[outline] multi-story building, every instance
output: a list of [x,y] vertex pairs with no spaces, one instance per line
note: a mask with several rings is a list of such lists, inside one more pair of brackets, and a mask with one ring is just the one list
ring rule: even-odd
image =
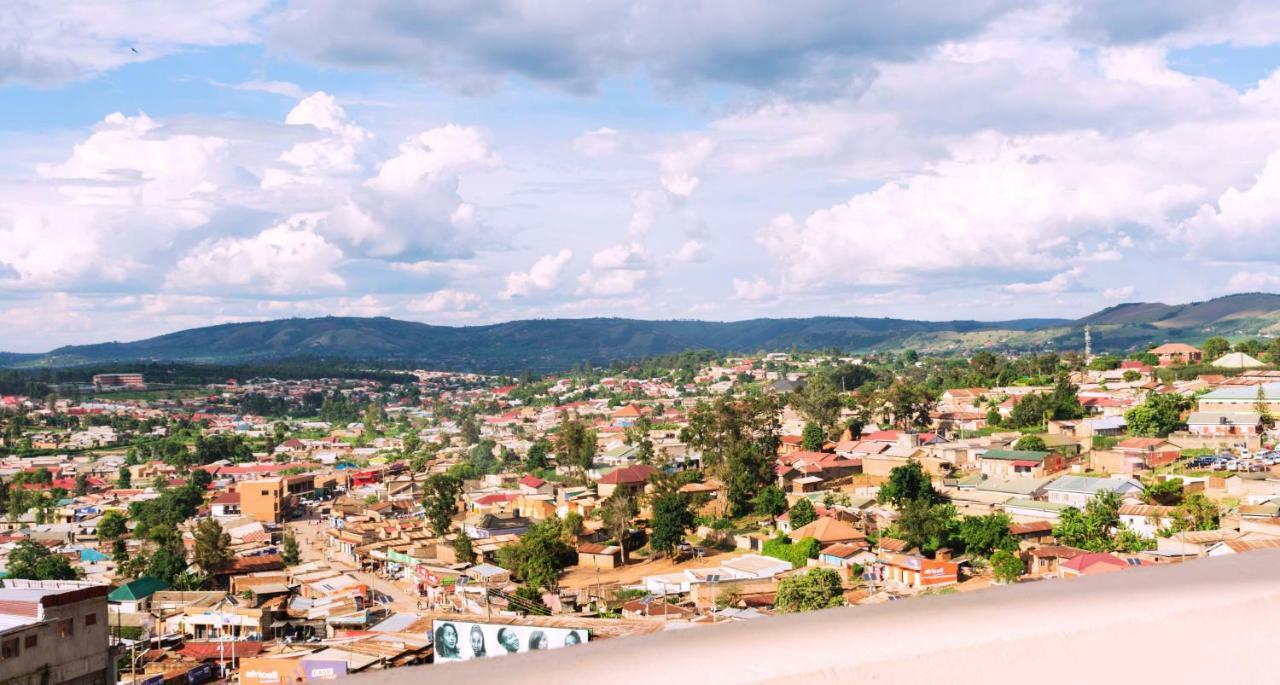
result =
[[145,388],[145,383],[143,375],[139,373],[113,373],[109,374],[97,374],[92,377],[92,383],[96,388],[107,389]]
[[284,513],[287,489],[285,477],[241,481],[235,485],[240,497],[240,510],[242,514],[264,523],[281,523],[284,519]]
[[0,588],[0,681],[10,685],[104,685],[115,682],[114,663],[109,646],[107,596],[110,587],[79,581],[34,581],[9,579]]

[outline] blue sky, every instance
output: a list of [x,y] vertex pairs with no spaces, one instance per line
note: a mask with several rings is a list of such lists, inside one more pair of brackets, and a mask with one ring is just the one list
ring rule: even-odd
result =
[[1123,301],[1190,301],[1240,291],[1279,290],[1280,222],[1280,15],[1261,3],[957,2],[944,5],[808,0],[788,4],[654,1],[590,3],[227,0],[176,4],[152,0],[101,5],[70,0],[52,5],[19,1],[0,12],[0,142],[0,350],[35,351],[71,343],[135,339],[191,326],[291,316],[382,315],[456,326],[531,317],[741,318],[827,314],[941,319],[1076,316]]

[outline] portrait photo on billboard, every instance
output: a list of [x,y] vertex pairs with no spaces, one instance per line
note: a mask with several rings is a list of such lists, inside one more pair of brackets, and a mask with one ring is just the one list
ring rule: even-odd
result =
[[532,651],[539,651],[576,645],[590,640],[590,630],[583,628],[560,628],[446,620],[437,619],[433,623],[434,660],[438,662],[458,661]]

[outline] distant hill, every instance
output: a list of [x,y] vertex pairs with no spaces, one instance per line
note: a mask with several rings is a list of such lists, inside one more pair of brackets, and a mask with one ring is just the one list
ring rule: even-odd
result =
[[62,347],[45,354],[0,354],[0,367],[66,366],[137,361],[236,363],[290,359],[336,359],[367,362],[372,366],[414,366],[481,371],[562,370],[584,362],[599,364],[698,349],[748,353],[771,350],[836,348],[853,352],[912,348],[931,353],[962,353],[980,349],[1023,351],[1082,349],[1084,325],[1091,326],[1095,351],[1123,351],[1168,341],[1200,342],[1211,335],[1280,334],[1280,294],[1246,293],[1186,304],[1124,303],[1076,320],[1030,319],[991,322],[961,321],[934,322],[884,318],[824,317],[717,322],[682,320],[656,321],[614,318],[524,320],[481,326],[449,327],[385,318],[330,317],[227,324],[186,330],[138,341]]
[[482,326],[446,327],[386,318],[323,317],[219,325],[176,332],[145,340],[62,347],[42,355],[12,355],[10,362],[0,357],[0,366],[68,366],[107,362],[145,360],[225,363],[300,358],[333,358],[421,364],[438,368],[489,370],[557,370],[584,362],[599,364],[697,349],[751,352],[760,350],[837,348],[855,350],[892,347],[908,336],[950,331],[965,333],[994,330],[1025,331],[1066,322],[1060,319],[1032,319],[997,322],[956,321],[932,322],[874,318],[822,317],[799,319],[758,319],[726,323],[699,321],[654,321],[608,318],[525,320]]

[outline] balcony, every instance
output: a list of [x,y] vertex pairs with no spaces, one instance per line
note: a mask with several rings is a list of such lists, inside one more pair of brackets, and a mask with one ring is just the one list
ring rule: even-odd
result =
[[743,683],[877,683],[947,685],[966,683],[1035,685],[1097,683],[1276,682],[1280,677],[1275,636],[1280,630],[1280,550],[1263,550],[1227,557],[1121,572],[1106,576],[1030,583],[963,594],[917,598],[873,606],[855,607],[599,642],[541,653],[383,671],[354,677],[351,685],[467,684],[492,683],[565,685],[637,683],[656,685]]

